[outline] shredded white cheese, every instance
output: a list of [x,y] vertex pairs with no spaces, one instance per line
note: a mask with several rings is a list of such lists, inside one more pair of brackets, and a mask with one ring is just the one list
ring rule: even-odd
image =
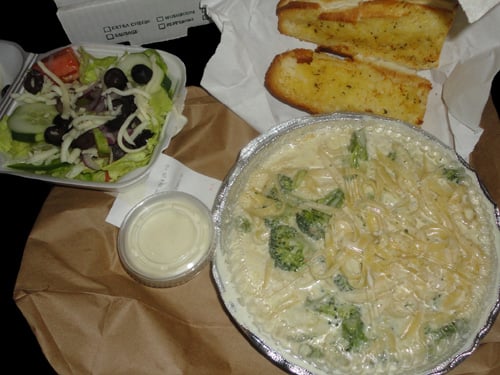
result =
[[38,61],[37,63],[41,70],[56,83],[61,90],[61,94],[60,99],[61,99],[62,109],[61,116],[67,119],[70,115],[70,96],[62,80],[49,70],[42,61]]
[[126,146],[123,141],[125,140],[129,143],[134,144],[134,139],[132,139],[128,133],[128,127],[132,120],[136,117],[134,112],[133,114],[129,115],[122,125],[118,132],[117,138],[117,142],[120,148],[124,151],[130,153],[138,152],[146,147],[146,145],[143,146],[135,149],[132,149]]
[[59,153],[59,149],[55,147],[42,151],[37,151],[36,153],[32,153],[27,161],[28,163],[33,164],[43,164],[43,163],[47,164],[58,157]]
[[77,117],[72,121],[72,127],[78,129],[82,133],[91,129],[96,128],[104,124],[108,121],[113,119],[116,116],[108,115],[81,115]]

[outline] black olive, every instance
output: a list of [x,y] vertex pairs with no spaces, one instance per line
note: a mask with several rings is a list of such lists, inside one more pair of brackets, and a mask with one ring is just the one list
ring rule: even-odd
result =
[[67,132],[72,121],[72,118],[68,118],[68,119],[63,118],[61,114],[57,114],[52,121],[53,124],[63,129],[65,133],[66,132]]
[[47,143],[59,146],[62,144],[63,139],[63,135],[69,131],[70,123],[71,125],[72,118],[65,119],[59,114],[54,117],[52,121],[52,125],[47,128],[44,133],[44,138]]
[[105,128],[111,132],[118,131],[126,119],[126,116],[119,115],[114,118],[110,120],[107,121],[104,125]]
[[128,80],[126,76],[122,70],[118,68],[115,67],[113,68],[108,69],[104,75],[104,84],[109,88],[113,87],[122,90],[126,89]]
[[145,145],[148,139],[152,137],[154,133],[149,130],[150,129],[146,129],[140,133],[135,139],[134,141],[135,145],[134,145],[136,149]]
[[121,115],[125,117],[127,117],[138,109],[135,103],[135,99],[134,95],[129,95],[127,96],[123,96],[113,99],[112,102],[113,109],[115,109],[119,106],[121,106]]
[[57,112],[62,113],[64,110],[64,106],[59,96],[58,98],[57,96],[56,101],[56,108]]
[[133,129],[138,126],[138,125],[142,123],[141,122],[139,118],[138,117],[134,117],[130,123],[129,126],[129,128]]
[[78,137],[72,142],[71,146],[75,148],[79,148],[83,150],[88,149],[95,146],[95,138],[93,132],[91,130],[84,133]]
[[47,127],[44,133],[44,139],[46,143],[51,144],[56,146],[60,146],[61,145],[63,140],[63,136],[66,132],[64,131],[62,127],[54,125]]
[[32,94],[36,94],[40,92],[43,86],[44,80],[43,75],[40,71],[32,69],[27,72],[27,73],[23,83],[25,90]]
[[126,154],[118,145],[119,144],[115,144],[111,145],[111,151],[113,156],[113,160],[117,160],[121,158]]
[[134,81],[139,84],[143,85],[148,83],[151,79],[153,74],[152,70],[147,66],[143,64],[138,64],[134,66],[133,67],[131,71],[131,75]]

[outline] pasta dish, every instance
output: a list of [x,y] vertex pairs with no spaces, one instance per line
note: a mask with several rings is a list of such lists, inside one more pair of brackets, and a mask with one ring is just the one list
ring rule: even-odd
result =
[[491,204],[485,197],[474,176],[449,149],[405,126],[375,120],[369,123],[347,121],[300,129],[286,134],[255,158],[229,193],[230,208],[223,219],[225,228],[221,246],[227,272],[241,304],[257,329],[292,357],[305,362],[309,369],[333,373],[380,374],[419,372],[441,363],[455,353],[476,332],[478,316],[482,314],[496,276],[498,235]]

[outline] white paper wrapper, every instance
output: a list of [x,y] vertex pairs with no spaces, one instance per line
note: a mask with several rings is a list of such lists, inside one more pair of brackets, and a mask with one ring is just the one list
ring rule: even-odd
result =
[[[300,41],[294,38],[280,34],[277,29],[276,5],[278,1],[260,0],[201,0],[201,5],[206,7],[208,14],[221,31],[221,41],[213,57],[209,60],[200,84],[211,94],[226,105],[258,131],[263,132],[280,122],[307,114],[280,102],[269,94],[263,84],[266,71],[275,55],[289,49],[300,47],[314,49],[316,45]],[[459,9],[455,22],[444,45],[439,68],[418,73],[432,81],[433,87],[429,95],[427,110],[422,127],[456,150],[466,160],[483,131],[479,127],[479,119],[485,104],[494,75],[499,70],[498,53],[500,42],[498,35],[498,24],[500,20],[500,7],[494,7],[478,21],[471,24],[463,10]],[[466,93],[472,85],[477,89],[468,96],[465,108],[462,100],[455,100],[455,95],[450,95],[445,103],[442,96],[443,88],[453,84],[453,92]],[[469,61],[473,61],[474,69],[466,69],[467,78],[459,71],[453,74],[455,68]],[[465,119],[456,113],[469,113],[467,125],[461,122]],[[481,87],[474,85],[481,80]],[[477,94],[478,89],[482,95]]]
[[478,20],[483,16],[490,10],[499,4],[500,2],[499,0],[459,0],[459,2],[464,11],[465,12],[470,23],[472,23]]
[[127,191],[118,194],[106,219],[107,222],[120,228],[124,218],[134,205],[138,203],[145,198],[155,193],[167,191],[181,191],[195,196],[203,202],[207,207],[211,208],[220,185],[221,181],[199,173],[192,170],[177,160],[162,153],[153,166],[146,180],[135,185]]

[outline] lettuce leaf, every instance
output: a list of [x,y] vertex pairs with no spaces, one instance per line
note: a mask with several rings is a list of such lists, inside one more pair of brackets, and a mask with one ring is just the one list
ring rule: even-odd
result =
[[80,82],[83,84],[89,84],[94,82],[98,80],[111,65],[115,64],[119,57],[117,56],[108,56],[100,58],[94,56],[89,53],[81,47],[77,50],[80,56]]

